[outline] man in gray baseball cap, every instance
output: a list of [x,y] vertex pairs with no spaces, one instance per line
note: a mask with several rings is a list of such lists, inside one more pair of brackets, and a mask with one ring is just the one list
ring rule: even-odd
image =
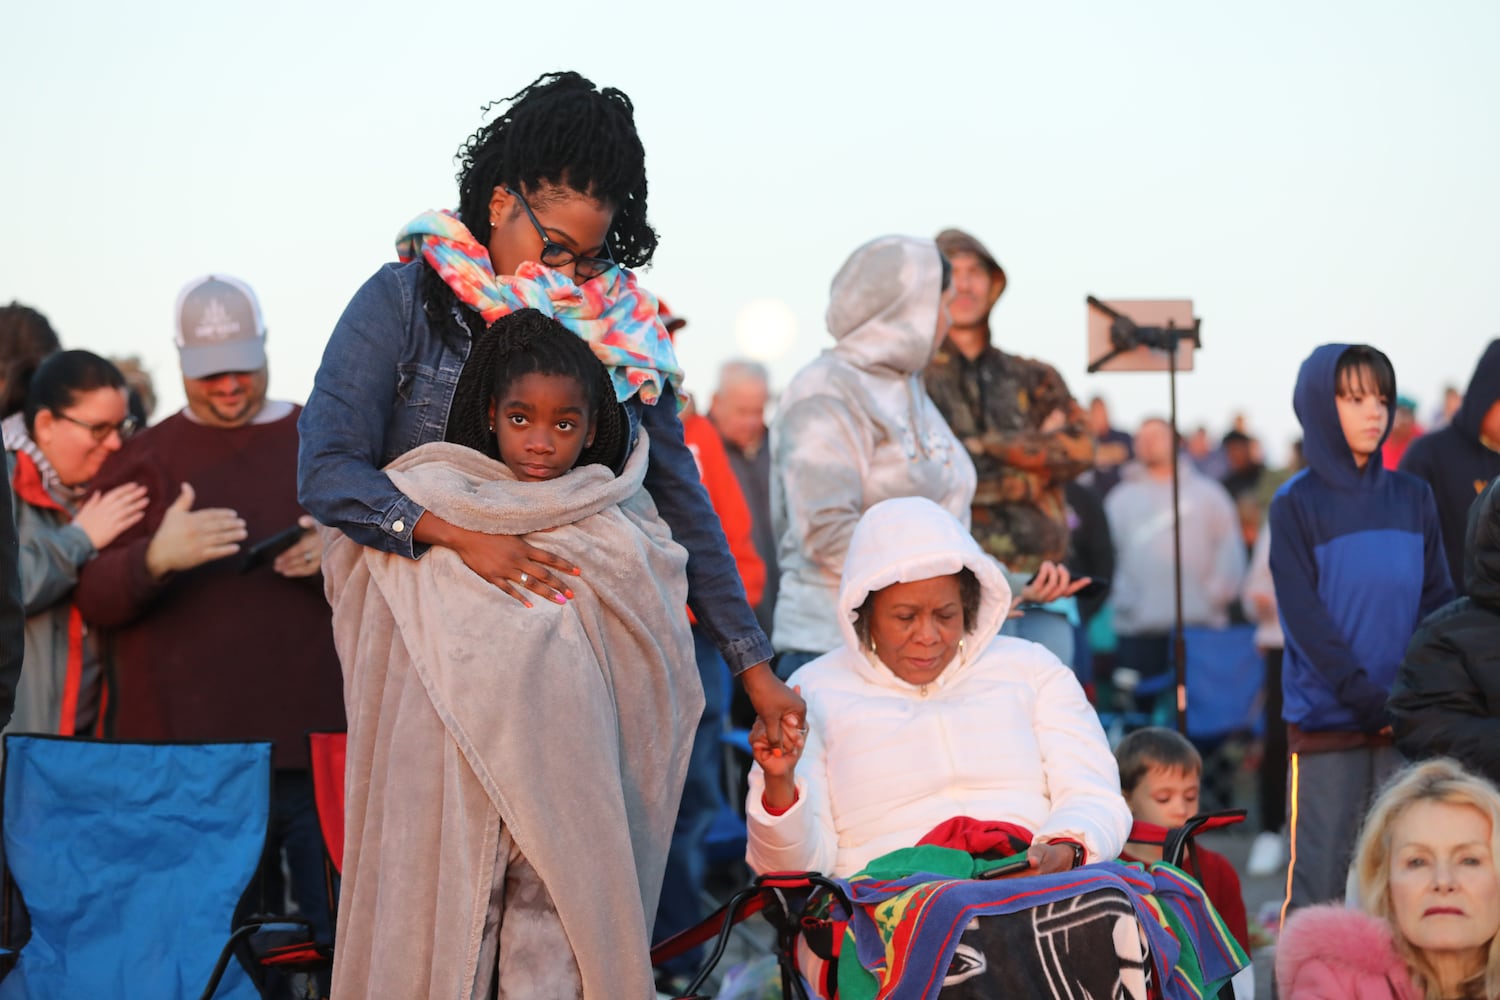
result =
[[178,295],[174,317],[187,406],[132,438],[107,461],[94,485],[103,490],[118,482],[141,482],[151,497],[143,519],[83,566],[73,600],[87,620],[110,631],[117,688],[111,701],[117,737],[144,740],[272,740],[276,772],[264,898],[278,900],[282,851],[286,852],[293,898],[321,936],[331,934],[331,916],[323,874],[320,838],[311,788],[306,731],[344,729],[342,683],[320,571],[321,548],[312,520],[296,502],[297,405],[268,399],[265,326],[254,291],[238,279],[217,275],[194,279]]
[[189,283],[180,292],[177,303],[177,343],[183,376],[193,379],[202,379],[219,373],[257,371],[267,366],[264,344],[266,332],[258,301],[250,286],[232,277],[209,275]]

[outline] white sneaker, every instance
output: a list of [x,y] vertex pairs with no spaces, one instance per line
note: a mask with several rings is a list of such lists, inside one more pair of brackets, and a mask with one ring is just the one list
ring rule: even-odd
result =
[[1264,831],[1257,835],[1251,846],[1247,863],[1247,873],[1252,876],[1267,876],[1272,875],[1283,869],[1287,861],[1287,852],[1285,842],[1280,833]]

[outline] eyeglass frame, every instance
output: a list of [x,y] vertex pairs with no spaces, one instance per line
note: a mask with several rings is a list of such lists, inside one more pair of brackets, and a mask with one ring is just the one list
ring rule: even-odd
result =
[[[539,262],[555,270],[573,263],[577,277],[587,281],[604,274],[612,267],[618,266],[613,258],[606,238],[602,245],[604,256],[598,257],[577,253],[550,238],[545,228],[537,218],[524,196],[517,191],[502,185],[503,189],[519,201],[543,243]],[[555,263],[546,260],[550,252],[555,258],[560,254],[565,258]]]
[[103,444],[112,433],[118,435],[122,442],[132,436],[139,428],[139,421],[132,415],[117,423],[104,422],[96,423],[86,422],[57,410],[51,410],[54,416],[86,429],[97,443]]

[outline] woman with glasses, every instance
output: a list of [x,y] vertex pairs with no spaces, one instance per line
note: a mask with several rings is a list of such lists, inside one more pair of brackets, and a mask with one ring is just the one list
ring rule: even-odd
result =
[[446,522],[403,496],[381,469],[421,443],[455,439],[449,412],[472,345],[498,317],[522,306],[541,306],[587,339],[610,370],[629,423],[617,430],[616,470],[644,427],[652,440],[646,487],[675,537],[689,552],[689,602],[779,742],[781,716],[801,713],[802,703],[768,668],[772,648],[749,606],[721,529],[703,492],[677,416],[679,371],[653,297],[639,287],[631,270],[650,263],[658,238],[647,219],[644,151],[628,96],[613,88],[599,89],[575,72],[547,74],[495,108],[496,115],[459,149],[459,203],[456,213],[426,213],[405,227],[397,240],[405,262],[383,266],[354,296],[333,332],[300,423],[299,493],[302,504],[321,521],[369,547],[415,559],[431,545],[450,547],[477,575],[518,596],[528,590],[545,601],[568,596],[568,577],[602,572],[605,567],[573,565],[523,537],[486,534]]
[[[555,317],[587,341],[609,370],[622,418],[598,429],[599,443],[611,445],[608,464],[618,473],[643,428],[650,442],[644,485],[675,540],[688,551],[688,603],[742,683],[775,742],[801,722],[802,701],[769,671],[770,646],[749,605],[716,516],[703,490],[677,414],[680,374],[654,298],[638,285],[631,270],[650,263],[658,238],[647,220],[644,152],[627,95],[569,72],[549,74],[494,108],[496,114],[460,148],[457,212],[425,212],[397,236],[401,263],[384,266],[355,294],[332,333],[300,423],[299,496],[316,519],[368,547],[413,560],[435,545],[452,549],[470,570],[497,588],[495,599],[543,605],[573,600],[572,578],[626,593],[633,584],[608,565],[563,560],[548,550],[547,536],[494,535],[445,520],[403,495],[383,469],[419,445],[473,436],[452,406],[477,366],[466,364],[498,319],[527,306]],[[379,724],[350,718],[350,768],[374,752]],[[434,781],[468,782],[474,776],[455,758]],[[500,982],[499,996],[526,995],[525,987]],[[353,952],[342,916],[340,955]],[[476,663],[505,651],[476,650]],[[383,955],[381,942],[371,941],[371,956]],[[421,993],[444,992],[435,979]]]
[[[101,730],[102,673],[92,634],[86,631],[72,598],[80,567],[142,518],[148,500],[144,486],[127,482],[101,495],[88,487],[108,456],[117,451],[136,426],[129,413],[125,378],[111,362],[87,351],[72,350],[52,354],[39,365],[31,381],[25,408],[0,422],[6,454],[7,472],[20,546],[20,574],[26,621],[24,661],[9,731],[98,736]],[[0,684],[14,686],[15,678],[0,678]]]

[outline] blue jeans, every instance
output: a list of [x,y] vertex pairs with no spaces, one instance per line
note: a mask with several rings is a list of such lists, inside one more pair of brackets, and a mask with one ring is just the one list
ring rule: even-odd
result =
[[1135,671],[1141,685],[1133,696],[1134,711],[1156,715],[1160,705],[1170,702],[1171,717],[1175,718],[1175,697],[1166,693],[1174,686],[1171,635],[1159,634],[1119,636],[1115,657],[1115,670]]
[[777,676],[785,682],[797,669],[825,654],[816,652],[797,650],[789,650],[778,653],[776,658],[773,662],[773,669]]
[[[704,690],[705,708],[695,734],[689,764],[669,852],[653,935],[654,943],[690,927],[708,916],[703,901],[707,863],[702,843],[725,803],[722,772],[723,752],[721,737],[724,729],[731,681],[726,663],[703,629],[695,624],[693,631],[696,660]],[[676,975],[695,971],[701,959],[701,948],[691,951],[666,964],[665,970]]]
[[1073,665],[1075,636],[1073,627],[1065,615],[1043,610],[1035,605],[1024,605],[1020,608],[1025,612],[1022,618],[1007,620],[1001,630],[1001,634],[1038,643],[1048,649],[1065,665],[1071,669]]
[[1086,627],[1081,625],[1073,626],[1074,634],[1074,640],[1072,669],[1080,684],[1086,688],[1095,681],[1094,670],[1094,653],[1088,642],[1088,633]]
[[284,849],[291,878],[291,895],[301,916],[310,921],[317,941],[330,942],[334,936],[325,875],[324,849],[310,772],[297,770],[279,770],[275,773],[271,812],[271,829],[262,869],[264,898],[270,912],[281,913],[286,889],[281,866],[281,854]]

